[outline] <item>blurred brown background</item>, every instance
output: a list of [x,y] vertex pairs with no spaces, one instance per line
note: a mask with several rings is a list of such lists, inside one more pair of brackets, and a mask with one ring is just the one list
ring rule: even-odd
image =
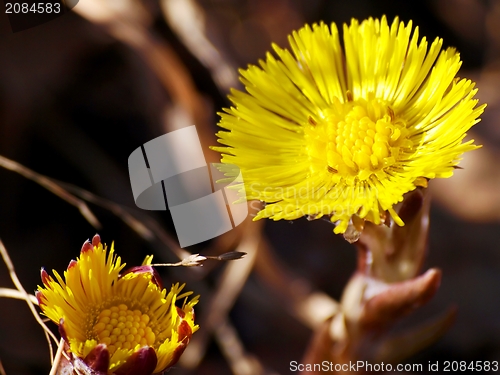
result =
[[[356,18],[387,16],[390,21],[397,15],[405,22],[411,19],[429,41],[440,35],[445,45],[457,47],[464,62],[460,74],[478,83],[480,101],[489,103],[481,122],[472,132],[483,148],[467,156],[451,180],[431,182],[434,199],[431,215],[429,254],[425,267],[439,267],[444,271],[441,289],[429,305],[397,326],[403,328],[443,311],[452,304],[459,306],[456,324],[440,341],[407,362],[424,364],[438,360],[500,360],[500,248],[500,171],[497,163],[500,145],[500,91],[500,2],[491,0],[448,0],[404,2],[357,0],[345,1],[319,0],[180,0],[148,1],[81,0],[73,10],[50,22],[12,34],[4,14],[0,15],[0,149],[0,154],[44,175],[84,188],[102,197],[135,210],[127,170],[127,158],[132,151],[149,140],[181,126],[196,124],[206,146],[215,144],[217,112],[229,103],[225,95],[237,84],[237,68],[256,63],[270,48],[271,41],[285,47],[287,34],[308,22],[344,23]],[[10,253],[22,283],[32,293],[39,282],[39,266],[62,271],[78,253],[82,242],[97,232],[76,209],[37,184],[0,167],[0,236]],[[290,361],[299,361],[313,332],[287,310],[281,294],[266,285],[265,279],[251,274],[228,315],[249,357],[257,359],[265,374],[288,374]],[[303,219],[292,222],[265,222],[263,230],[275,253],[293,273],[309,280],[312,286],[337,299],[355,266],[355,250],[340,237],[333,234],[331,224],[322,221],[308,222]],[[44,337],[24,302],[0,298],[0,359],[8,375],[47,374],[50,368],[49,354]],[[144,241],[108,209],[89,204],[103,226],[98,230],[104,242],[114,241],[119,255],[130,265],[141,262],[145,254],[154,253],[156,261],[175,261],[173,253],[159,240]],[[202,320],[212,293],[225,267],[221,264],[202,276],[194,269],[161,269],[166,285],[174,281],[187,281],[188,287],[203,295],[197,313]],[[210,334],[205,355],[197,367],[189,369],[180,364],[170,372],[178,374],[231,374],[231,369],[216,340]],[[154,218],[175,238],[169,212],[134,212]],[[3,262],[0,266],[0,287],[12,286]],[[212,248],[209,242],[187,249],[194,253]],[[215,161],[218,156],[207,149],[207,160]]]

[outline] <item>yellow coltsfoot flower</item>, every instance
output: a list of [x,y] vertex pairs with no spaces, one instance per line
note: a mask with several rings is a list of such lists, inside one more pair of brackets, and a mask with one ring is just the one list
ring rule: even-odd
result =
[[184,302],[181,308],[176,307],[176,301],[184,299],[193,292],[187,292],[180,294],[184,286],[173,285],[169,292],[162,287],[160,278],[151,264],[152,256],[147,257],[142,266],[132,268],[120,274],[125,265],[121,263],[121,258],[115,255],[113,245],[107,254],[107,247],[102,244],[97,234],[91,242],[85,242],[81,250],[80,256],[76,261],[72,260],[64,274],[64,279],[54,270],[54,279],[42,268],[41,275],[44,286],[39,286],[36,295],[44,315],[59,325],[59,329],[68,346],[74,361],[75,368],[83,366],[92,374],[145,375],[160,373],[176,363],[188,344],[192,335],[198,328],[194,323],[194,306],[198,301],[198,297]]
[[[371,18],[360,23],[353,19],[350,26],[344,25],[343,49],[336,25],[314,24],[293,32],[289,39],[292,52],[273,45],[277,57],[268,52],[266,60],[239,72],[247,93],[234,89],[229,97],[234,106],[221,113],[220,127],[228,130],[217,133],[222,147],[212,147],[222,153],[222,163],[238,165],[244,180],[246,199],[264,201],[266,205],[255,218],[287,219],[291,220],[304,216],[314,220],[326,215],[336,224],[335,233],[344,233],[354,226],[360,233],[365,220],[378,224],[387,223],[390,218],[399,225],[404,225],[393,206],[403,200],[403,195],[419,186],[427,186],[428,179],[450,177],[464,152],[478,148],[472,141],[462,142],[468,129],[478,122],[485,105],[476,106],[474,82],[456,77],[461,64],[459,55],[452,47],[442,51],[442,40],[437,38],[428,49],[425,37],[419,41],[418,27],[412,31],[412,21],[405,25],[396,18],[390,26],[384,16],[381,20]],[[356,240],[358,236],[349,236],[349,240]]]

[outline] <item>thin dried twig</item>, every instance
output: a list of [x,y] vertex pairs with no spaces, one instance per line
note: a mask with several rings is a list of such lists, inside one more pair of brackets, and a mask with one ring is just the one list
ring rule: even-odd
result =
[[63,181],[51,180],[56,183],[68,191],[86,201],[109,210],[119,218],[145,240],[150,241],[154,238],[153,232],[145,225],[131,214],[126,207],[114,202],[96,195],[84,189],[69,183],[61,182]]
[[[0,288],[0,297],[12,298],[17,299],[26,300],[26,296],[23,292],[16,289],[6,288]],[[32,303],[37,304],[38,304],[38,302],[35,296],[30,294],[28,294],[28,296]]]
[[151,242],[156,237],[182,261],[192,255],[187,251],[179,247],[175,240],[168,234],[156,220],[146,215],[141,215],[140,221],[135,215],[137,215],[128,208],[109,200],[98,196],[84,189],[74,185],[58,181],[53,182],[59,184],[76,196],[87,201],[109,210],[118,217],[133,230],[146,241]]
[[17,173],[37,183],[77,208],[83,216],[94,228],[99,229],[101,228],[101,224],[86,204],[86,203],[69,193],[56,183],[50,179],[12,160],[0,155],[0,166]]
[[62,339],[59,341],[58,349],[56,353],[56,355],[52,364],[52,367],[50,372],[49,375],[56,375],[60,362],[62,358],[64,346],[64,339],[60,338]]
[[55,362],[54,361],[54,352],[52,344],[50,340],[50,338],[49,333],[45,330],[43,330],[43,332],[47,341],[49,344],[49,354],[51,359],[51,363]]
[[[56,337],[45,324],[36,310],[35,305],[32,301],[29,294],[26,291],[20,281],[15,271],[13,264],[9,255],[1,239],[0,240],[0,253],[7,267],[10,276],[16,288],[24,295],[24,299],[28,305],[32,313],[36,320],[42,328],[56,343],[59,341]],[[49,338],[48,343],[50,347],[52,346]]]
[[179,247],[174,239],[153,219],[149,217],[143,217],[144,224],[140,221],[124,207],[116,203],[96,195],[86,190],[71,184],[59,181],[40,174],[12,160],[0,155],[0,166],[17,173],[37,183],[74,206],[78,208],[80,212],[84,217],[94,228],[101,229],[101,224],[84,201],[87,201],[109,210],[122,220],[139,235],[147,241],[151,241],[155,236],[181,260],[187,258],[192,255],[187,251]]
[[[179,247],[171,236],[153,219],[147,216],[141,217],[142,222],[131,213],[128,208],[109,200],[96,195],[84,189],[69,183],[59,181],[37,173],[15,162],[0,156],[0,165],[24,175],[21,171],[29,173],[25,176],[31,179],[45,187],[42,183],[46,183],[51,187],[56,187],[57,191],[47,188],[59,196],[58,191],[61,191],[81,203],[86,207],[86,211],[91,212],[84,201],[92,203],[98,206],[109,210],[119,218],[132,229],[142,238],[149,242],[153,240],[155,236],[181,260],[191,256],[189,252]],[[19,170],[14,170],[1,163],[5,160],[11,164],[11,168],[19,168]],[[80,210],[84,216],[86,215]]]

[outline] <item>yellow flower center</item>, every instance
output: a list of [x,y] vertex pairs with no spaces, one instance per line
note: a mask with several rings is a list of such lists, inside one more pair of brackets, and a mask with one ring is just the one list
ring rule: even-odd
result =
[[343,103],[337,100],[333,103],[332,107],[324,111],[318,121],[312,118],[309,119],[309,125],[305,129],[308,152],[312,160],[318,163],[326,163],[326,168],[333,174],[337,174],[350,180],[355,176],[360,180],[367,180],[371,175],[391,166],[400,159],[401,149],[412,147],[412,143],[408,138],[408,131],[404,120],[395,116],[394,112],[389,105],[378,99],[360,100]]
[[149,315],[143,313],[139,310],[129,310],[127,305],[121,304],[102,310],[97,319],[97,322],[92,329],[99,339],[98,341],[106,344],[111,355],[118,349],[132,349],[138,344],[151,346],[155,343],[156,335],[148,325],[150,319]]

